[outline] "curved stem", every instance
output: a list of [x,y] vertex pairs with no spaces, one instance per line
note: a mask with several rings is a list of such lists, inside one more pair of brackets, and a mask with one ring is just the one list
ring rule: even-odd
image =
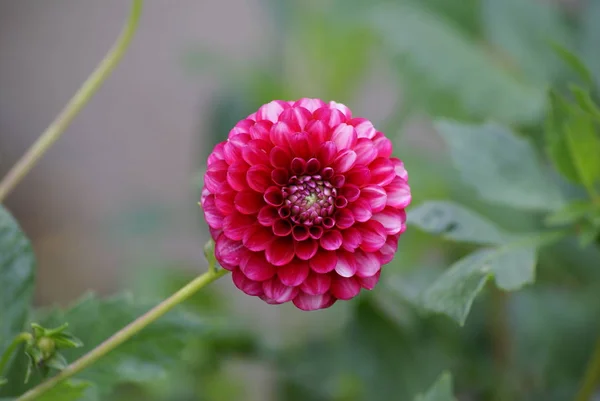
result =
[[77,115],[97,91],[119,62],[124,54],[138,25],[144,0],[132,0],[131,12],[127,22],[119,37],[109,52],[57,117],[52,123],[12,168],[0,183],[0,202],[3,202],[5,198],[33,167],[43,155],[59,138]]
[[16,336],[12,342],[4,352],[0,361],[0,376],[8,364],[14,352],[22,343],[26,343],[32,339],[32,335],[26,332],[22,332]]
[[182,302],[207,285],[230,272],[223,269],[216,271],[212,269],[207,272],[199,276],[186,285],[152,309],[116,333],[92,350],[71,364],[55,376],[35,387],[14,401],[29,401],[34,400],[51,389],[59,383],[75,375],[88,367],[119,346]]

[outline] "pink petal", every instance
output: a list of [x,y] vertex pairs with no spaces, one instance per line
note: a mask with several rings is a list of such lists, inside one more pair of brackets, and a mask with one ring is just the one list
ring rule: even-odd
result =
[[406,208],[410,204],[411,200],[411,193],[409,185],[403,179],[398,176],[387,186],[385,187],[387,194],[387,205],[398,208]]
[[283,111],[279,117],[279,121],[284,121],[294,126],[298,126],[300,130],[303,130],[308,122],[312,117],[312,112],[307,109],[303,107],[292,107]]
[[314,239],[320,239],[324,231],[323,227],[319,226],[311,226],[309,229],[309,235]]
[[228,270],[232,270],[240,264],[240,260],[247,253],[241,241],[235,241],[228,238],[222,233],[215,241],[215,257],[222,267]]
[[266,149],[268,146],[261,140],[251,140],[246,146],[242,148],[242,156],[244,160],[250,165],[257,165],[261,164],[268,165],[269,163],[269,155]]
[[245,233],[254,223],[256,220],[253,216],[242,214],[236,211],[231,214],[225,217],[223,221],[223,230],[226,236],[234,240],[242,240]]
[[357,262],[352,253],[344,251],[338,251],[337,254],[338,260],[336,265],[335,270],[337,274],[343,277],[353,277],[357,270]]
[[393,181],[396,176],[395,165],[388,159],[383,158],[379,158],[372,162],[369,166],[371,173],[371,183],[383,186],[387,185]]
[[234,163],[241,158],[242,154],[242,149],[251,139],[250,135],[246,134],[232,135],[225,143],[223,148],[224,152],[225,160],[230,164]]
[[332,279],[330,290],[332,295],[339,299],[348,300],[353,298],[359,294],[361,287],[357,279],[353,277],[347,278],[335,275]]
[[309,273],[309,266],[307,261],[303,261],[295,259],[286,265],[282,266],[277,269],[277,274],[282,284],[289,286],[295,287],[300,285],[307,277]]
[[240,132],[241,133],[248,133],[251,127],[255,126],[255,121],[252,119],[246,119],[239,121],[235,126]]
[[353,203],[348,206],[349,210],[353,213],[355,220],[359,222],[365,222],[372,218],[372,212],[370,204],[367,199],[359,198]]
[[292,287],[284,285],[276,276],[270,280],[263,282],[264,297],[267,297],[266,301],[270,303],[277,304],[284,303],[292,300],[299,293],[299,289],[296,287]]
[[294,155],[300,157],[304,159],[308,159],[312,155],[311,146],[307,132],[298,132],[293,134],[289,138],[289,144],[292,151]]
[[261,194],[250,190],[246,190],[237,193],[234,200],[236,209],[240,212],[244,214],[257,214],[264,205],[265,207],[265,203]]
[[257,224],[254,224],[251,228],[246,231],[242,240],[243,244],[250,250],[256,252],[265,250],[270,243],[274,239],[273,234],[271,229]]
[[325,102],[324,102],[320,99],[302,98],[298,100],[292,105],[297,106],[303,107],[305,108],[312,113],[316,110],[320,108],[325,106]]
[[313,239],[309,239],[299,242],[295,242],[295,252],[297,257],[303,260],[310,260],[317,253],[318,249],[318,242]]
[[371,208],[371,212],[374,214],[382,211],[386,206],[387,198],[387,194],[385,190],[381,187],[377,185],[369,185],[361,188],[361,198],[367,200]]
[[217,192],[215,195],[215,204],[218,209],[222,214],[227,215],[231,213],[235,210],[235,205],[234,203],[237,192],[233,191],[226,191],[224,192]]
[[223,224],[223,216],[216,206],[215,201],[215,197],[216,196],[212,195],[207,196],[202,204],[202,206],[204,213],[205,219],[210,227],[214,229],[218,229],[222,228]]
[[332,133],[331,139],[337,146],[338,150],[347,149],[352,149],[356,145],[357,139],[357,134],[353,126],[342,123],[335,128]]
[[356,159],[356,153],[352,150],[347,149],[340,152],[334,160],[332,164],[332,168],[334,169],[335,173],[343,173],[349,170],[354,166]]
[[307,161],[306,166],[306,172],[308,175],[312,175],[317,174],[320,170],[321,168],[321,164],[319,160],[315,158],[311,158]]
[[248,295],[255,296],[259,296],[263,295],[262,283],[248,279],[241,271],[238,267],[232,271],[232,278],[235,286],[242,291]]
[[271,178],[274,183],[281,186],[285,186],[288,184],[289,178],[289,174],[287,169],[281,168],[276,168],[278,169],[274,169],[271,173]]
[[290,167],[290,163],[292,158],[289,152],[285,148],[279,147],[274,147],[270,152],[270,161],[272,166],[276,168],[282,168],[287,169]]
[[211,164],[216,162],[219,160],[224,160],[224,142],[221,142],[214,146],[212,153],[209,156],[207,160],[207,165],[211,165]]
[[344,249],[350,252],[354,252],[358,248],[362,242],[362,237],[359,230],[355,227],[351,227],[342,231],[343,239],[343,245],[342,245]]
[[249,252],[245,257],[241,259],[240,268],[246,277],[255,281],[264,281],[269,279],[274,276],[277,270],[273,265],[267,262],[263,253]]
[[265,192],[263,197],[267,204],[268,204],[272,206],[281,206],[283,203],[283,196],[280,188],[275,186],[273,186],[268,188]]
[[289,108],[290,106],[288,103],[280,100],[275,100],[260,107],[256,113],[256,121],[264,120],[268,120],[274,123],[277,122],[279,117],[283,110]]
[[337,230],[330,230],[325,232],[320,239],[320,243],[321,247],[327,250],[331,250],[331,251],[339,249],[342,244],[343,238],[341,233]]
[[356,276],[361,277],[369,277],[373,276],[379,272],[381,268],[381,264],[379,258],[373,253],[366,253],[359,249],[354,254],[355,259],[357,267]]
[[240,191],[248,188],[248,185],[246,181],[246,175],[249,168],[249,165],[242,160],[240,160],[229,167],[227,174],[227,181],[233,190]]
[[374,145],[372,141],[366,138],[359,138],[356,145],[353,149],[357,155],[357,159],[356,163],[363,165],[368,165],[377,158],[378,154],[377,150]]
[[323,294],[319,295],[311,295],[303,293],[299,293],[293,300],[294,305],[298,308],[305,311],[310,311],[328,308],[335,303],[336,299],[328,293]]
[[266,250],[266,259],[271,263],[276,266],[282,266],[290,262],[294,258],[295,254],[293,240],[289,237],[278,237],[277,239],[270,243]]
[[387,138],[379,131],[372,139],[374,145],[378,152],[378,157],[388,158],[392,155],[393,147],[391,141]]
[[249,134],[252,139],[259,140],[270,141],[270,131],[273,125],[272,121],[264,120],[258,122],[252,126],[249,130]]
[[403,179],[403,180],[408,182],[408,174],[404,166],[404,164],[400,159],[396,158],[391,158],[390,161],[394,164],[396,175]]
[[322,143],[324,143],[328,135],[330,129],[323,121],[319,120],[312,120],[305,126],[305,131],[308,133],[312,151],[314,152],[319,149]]
[[338,103],[334,101],[330,101],[329,103],[329,107],[333,109],[336,109],[342,112],[347,119],[351,119],[352,118],[352,114],[350,109],[345,105],[341,103]]
[[341,229],[345,229],[351,227],[354,223],[355,221],[353,213],[350,210],[346,209],[341,209],[336,212],[335,219],[337,227]]
[[385,242],[386,244],[387,234],[385,228],[379,222],[372,220],[362,224],[358,228],[362,237],[361,249],[367,252],[373,252],[377,251],[384,246]]
[[270,132],[270,139],[273,144],[284,149],[287,149],[289,145],[288,139],[296,132],[296,129],[287,122],[282,121],[275,123]]
[[398,235],[393,236],[388,236],[387,240],[383,247],[379,251],[379,255],[380,261],[382,265],[386,264],[392,261],[397,250],[398,246]]
[[315,256],[309,261],[309,266],[314,272],[323,274],[334,270],[337,263],[337,256],[336,252],[330,251],[319,250]]
[[332,109],[326,106],[318,109],[313,113],[314,118],[322,121],[330,127],[332,128],[346,121],[346,117],[341,111],[336,109]]
[[310,271],[309,275],[303,282],[300,286],[300,289],[307,294],[312,295],[320,295],[325,293],[329,290],[331,283],[331,276],[328,274],[321,274]]
[[264,165],[256,165],[248,168],[246,179],[248,186],[254,190],[260,193],[264,193],[271,184],[271,173],[272,169]]
[[400,233],[405,228],[406,216],[406,212],[402,209],[398,209],[388,206],[382,211],[373,215],[372,219],[381,223],[385,229],[388,235],[392,235]]
[[357,278],[362,288],[364,288],[368,290],[372,290],[375,287],[379,280],[381,272],[381,270],[374,275],[370,277],[366,277],[362,278],[359,277]]
[[352,118],[348,123],[354,126],[358,134],[358,138],[366,138],[370,139],[374,137],[376,133],[376,131],[372,124],[369,120],[362,118]]
[[291,165],[292,174],[293,174],[298,176],[303,175],[306,169],[306,161],[302,158],[298,157],[296,157],[292,160]]
[[371,173],[368,167],[364,165],[355,165],[350,171],[346,172],[346,182],[355,186],[361,188],[371,182]]
[[330,165],[333,161],[337,152],[337,146],[331,140],[326,142],[322,143],[317,153],[317,158],[320,162],[322,166],[326,166]]
[[348,201],[349,202],[353,202],[355,201],[359,198],[360,194],[360,188],[355,185],[346,183],[344,187],[339,191],[340,195],[344,196]]
[[226,184],[227,178],[227,174],[229,167],[226,161],[222,160],[216,160],[218,161],[209,164],[205,175],[204,182],[206,187],[211,193],[215,194],[221,191],[225,182]]
[[293,228],[291,224],[288,220],[280,219],[279,219],[274,222],[272,229],[273,233],[274,234],[279,237],[283,237],[287,236],[291,233]]
[[258,221],[261,225],[270,227],[275,221],[279,219],[278,211],[277,208],[270,206],[264,206],[259,212],[257,218]]

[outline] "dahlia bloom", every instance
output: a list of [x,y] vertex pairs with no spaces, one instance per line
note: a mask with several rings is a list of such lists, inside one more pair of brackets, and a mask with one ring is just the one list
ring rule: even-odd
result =
[[340,103],[304,98],[294,102],[276,100],[262,106],[257,111],[241,121],[230,131],[227,141],[218,144],[209,157],[201,204],[215,244],[215,257],[222,267],[231,271],[234,284],[245,293],[259,298],[272,305],[291,301],[301,310],[314,310],[330,307],[337,299],[350,300],[364,288],[371,291],[379,280],[381,266],[391,261],[396,251],[399,237],[406,227],[406,208],[411,200],[407,173],[401,160],[391,157],[392,145],[389,139],[375,129],[370,121],[363,118],[353,118],[349,108]]

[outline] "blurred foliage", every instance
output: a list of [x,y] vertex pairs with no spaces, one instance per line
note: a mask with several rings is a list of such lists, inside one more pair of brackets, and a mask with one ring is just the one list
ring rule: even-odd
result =
[[[574,397],[600,327],[600,270],[598,186],[600,180],[597,93],[600,80],[599,31],[600,2],[581,2],[574,12],[554,1],[522,0],[331,0],[291,1],[265,0],[261,3],[271,23],[269,41],[253,59],[238,63],[206,49],[184,57],[187,71],[212,75],[218,82],[199,140],[198,170],[214,145],[226,138],[231,126],[264,103],[277,98],[321,97],[346,103],[359,115],[388,112],[375,121],[394,141],[396,152],[408,168],[414,201],[396,259],[385,268],[378,289],[349,302],[350,315],[331,330],[321,329],[322,317],[334,321],[340,304],[319,313],[288,312],[304,326],[316,326],[305,338],[296,333],[292,341],[274,342],[268,333],[279,328],[261,327],[248,316],[241,316],[219,291],[205,291],[80,376],[95,383],[74,382],[64,392],[85,399],[168,401],[266,399],[293,401],[405,401],[498,400],[563,401]],[[45,325],[57,325],[66,320],[86,347],[68,352],[71,361],[190,279],[194,273],[174,262],[158,268],[143,269],[131,279],[133,297],[101,299],[90,296],[68,309],[37,312]],[[0,302],[0,350],[25,323],[29,298],[12,299],[10,289],[21,284],[29,294],[33,275],[31,255],[27,251],[18,259],[2,260]],[[169,222],[164,207],[153,205],[123,220],[122,235],[140,234]],[[13,396],[26,389],[16,374],[27,361],[16,357],[0,396]],[[266,390],[252,378],[254,369],[268,369],[272,378]],[[390,99],[368,90],[373,81],[384,86]],[[20,237],[10,216],[1,224]],[[9,269],[21,260],[20,276]],[[4,232],[0,230],[0,247],[6,248]]]

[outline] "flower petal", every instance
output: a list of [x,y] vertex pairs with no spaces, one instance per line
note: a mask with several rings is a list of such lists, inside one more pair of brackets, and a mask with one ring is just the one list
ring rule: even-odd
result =
[[310,311],[328,308],[335,303],[336,299],[328,293],[317,295],[311,295],[300,292],[293,300],[294,305],[298,308],[305,311]]
[[321,274],[310,271],[307,278],[303,282],[300,286],[300,289],[304,292],[310,295],[320,295],[325,293],[330,290],[331,280],[331,274]]
[[293,261],[277,269],[277,274],[281,282],[285,285],[295,287],[300,285],[307,277],[309,273],[309,265],[307,261],[303,261],[298,259],[294,259]]
[[303,260],[310,260],[317,252],[319,247],[317,241],[311,238],[303,241],[297,241],[294,245],[295,249],[295,253],[297,257]]
[[332,164],[332,168],[334,169],[335,173],[343,173],[351,169],[354,165],[357,157],[355,151],[347,149],[340,152],[334,160]]
[[306,108],[306,109],[312,113],[316,110],[327,105],[320,99],[302,98],[294,102],[294,106],[298,106]]
[[293,240],[289,237],[279,237],[269,244],[269,245],[266,249],[266,259],[271,263],[276,266],[282,266],[290,262],[295,256]]
[[273,223],[279,219],[278,209],[272,206],[264,206],[259,212],[257,218],[258,221],[261,225],[269,227],[273,225]]
[[247,257],[242,258],[240,264],[240,268],[246,277],[255,281],[264,281],[269,279],[275,275],[277,270],[273,265],[268,262],[262,252],[248,252]]
[[337,256],[336,252],[330,251],[319,250],[315,256],[309,260],[309,266],[314,272],[323,274],[334,270],[337,263]]
[[332,279],[330,290],[332,295],[339,299],[348,300],[353,298],[359,294],[361,287],[357,279],[353,277],[346,278],[341,276],[335,275]]
[[215,257],[222,267],[228,270],[232,270],[240,264],[240,260],[247,252],[241,241],[235,241],[230,239],[223,234],[221,234],[215,241]]
[[361,188],[361,198],[367,200],[371,208],[371,212],[374,214],[382,211],[386,207],[387,195],[386,191],[378,185],[369,185]]
[[264,193],[271,184],[271,173],[272,169],[265,165],[254,165],[248,169],[246,179],[248,186],[254,190],[260,193]]
[[263,289],[265,300],[269,303],[278,304],[290,301],[299,293],[299,289],[296,287],[292,287],[282,284],[278,277],[273,277],[272,279],[267,281],[263,282]]
[[350,252],[354,252],[358,248],[362,242],[362,237],[359,230],[355,227],[351,227],[342,231],[343,239],[343,243],[342,247],[346,250]]
[[348,252],[339,250],[337,253],[338,260],[336,265],[335,270],[337,274],[343,277],[353,277],[357,270],[357,265],[356,260],[352,254]]
[[241,191],[247,189],[248,185],[246,181],[246,175],[249,168],[249,165],[242,160],[235,163],[230,166],[227,172],[227,181],[231,188],[237,191]]
[[393,181],[396,176],[395,165],[388,159],[383,158],[379,158],[372,162],[369,166],[371,174],[371,183],[383,186],[387,185]]
[[216,206],[215,201],[215,196],[211,194],[206,197],[202,203],[202,208],[204,212],[205,219],[207,223],[210,227],[214,229],[218,229],[222,228],[223,222],[223,215]]
[[411,201],[411,193],[410,188],[407,183],[403,179],[398,176],[396,176],[392,182],[387,186],[385,187],[387,194],[387,205],[398,208],[404,208],[408,206]]
[[361,249],[367,252],[374,252],[379,250],[386,243],[387,235],[385,228],[378,221],[371,220],[357,227],[362,235]]
[[381,268],[381,264],[379,258],[373,253],[367,253],[359,249],[354,254],[355,259],[357,267],[356,276],[361,277],[369,277],[373,276],[379,272]]
[[357,134],[353,126],[343,123],[335,128],[332,133],[331,139],[337,146],[338,150],[347,149],[352,149],[356,145],[357,139]]
[[270,242],[274,239],[272,229],[267,227],[262,226],[258,224],[254,224],[252,227],[245,232],[242,242],[250,251],[262,251],[266,249]]
[[402,209],[393,208],[388,206],[383,210],[373,215],[372,219],[381,223],[385,229],[388,235],[392,235],[397,234],[405,230],[406,224],[406,212]]
[[263,295],[262,283],[260,282],[254,281],[248,278],[243,274],[239,268],[237,268],[232,271],[232,279],[235,286],[242,291],[247,294],[253,296],[259,296]]
[[274,123],[277,122],[279,117],[283,110],[289,108],[290,106],[287,102],[279,100],[275,100],[260,107],[256,113],[256,121],[268,120]]
[[339,249],[342,244],[343,238],[341,233],[337,230],[333,229],[334,230],[325,231],[320,239],[320,243],[321,247],[327,250],[333,251]]
[[379,280],[381,274],[381,270],[374,275],[370,277],[365,277],[363,278],[359,277],[357,278],[362,288],[364,288],[368,290],[372,290],[375,287]]
[[247,215],[242,214],[236,211],[231,214],[226,216],[223,221],[223,230],[225,235],[230,238],[234,240],[242,240],[245,233],[254,223],[256,221],[254,217]]
[[262,194],[249,190],[245,190],[237,193],[234,200],[236,209],[240,212],[244,214],[255,214],[259,212],[261,208],[265,205]]

